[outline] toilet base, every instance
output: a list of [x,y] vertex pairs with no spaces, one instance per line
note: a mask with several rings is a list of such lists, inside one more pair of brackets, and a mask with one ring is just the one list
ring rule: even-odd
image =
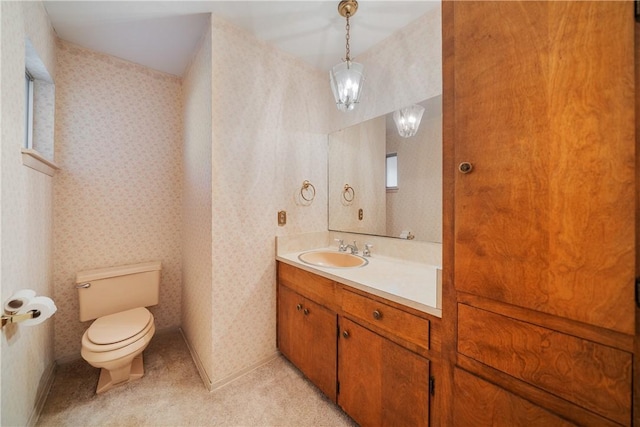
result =
[[144,376],[143,354],[141,353],[132,360],[131,364],[111,372],[102,367],[96,391],[97,394],[103,393],[116,386],[121,385],[140,378]]

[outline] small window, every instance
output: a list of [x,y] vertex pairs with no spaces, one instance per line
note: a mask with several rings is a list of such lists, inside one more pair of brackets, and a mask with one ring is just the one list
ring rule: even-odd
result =
[[397,153],[391,153],[386,155],[386,186],[387,190],[398,190],[398,178],[397,157]]
[[33,115],[34,85],[34,79],[28,71],[25,71],[25,136],[24,144],[25,148],[30,149],[33,147]]

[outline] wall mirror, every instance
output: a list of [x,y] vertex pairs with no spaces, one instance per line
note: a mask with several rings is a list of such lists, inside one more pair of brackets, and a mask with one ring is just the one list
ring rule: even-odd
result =
[[[393,119],[393,112],[329,134],[328,146],[328,196],[329,230],[402,238],[411,238],[421,241],[442,243],[442,96],[437,96],[418,103],[425,108],[417,135],[407,138],[400,137]],[[393,157],[388,162],[396,162],[397,182],[395,186],[387,184],[387,156]]]

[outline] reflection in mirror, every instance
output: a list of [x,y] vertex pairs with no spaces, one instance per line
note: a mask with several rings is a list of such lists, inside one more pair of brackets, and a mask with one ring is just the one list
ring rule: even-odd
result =
[[[419,130],[415,136],[407,138],[401,137],[393,120],[393,112],[341,130],[329,135],[329,230],[403,238],[414,238],[421,241],[442,243],[442,96],[437,96],[419,103],[425,108]],[[387,156],[395,154],[397,182],[387,188]],[[353,189],[354,198],[344,192],[346,184]]]

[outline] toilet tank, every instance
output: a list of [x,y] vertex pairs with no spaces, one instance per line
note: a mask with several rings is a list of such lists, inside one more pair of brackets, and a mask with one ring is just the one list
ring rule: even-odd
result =
[[76,276],[76,284],[79,296],[79,315],[80,321],[86,321],[107,315],[139,307],[146,307],[158,304],[161,266],[161,261],[143,263],[90,270],[78,272]]

